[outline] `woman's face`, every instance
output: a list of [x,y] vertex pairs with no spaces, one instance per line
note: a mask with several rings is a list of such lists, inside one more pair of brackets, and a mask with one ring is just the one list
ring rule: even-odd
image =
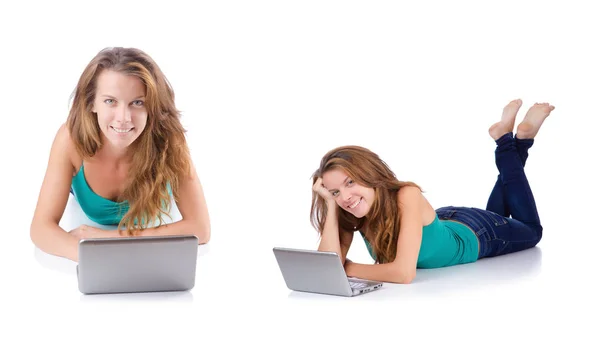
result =
[[103,70],[98,77],[95,98],[93,105],[93,110],[97,115],[98,124],[104,136],[104,142],[107,142],[117,149],[125,149],[133,143],[142,133],[146,125],[148,115],[145,106],[145,86],[139,78],[110,70]]
[[373,203],[375,196],[375,189],[358,184],[355,180],[351,179],[348,174],[341,170],[337,169],[333,169],[324,173],[322,177],[323,185],[332,195],[339,206],[353,215],[358,218],[364,217],[369,211]]

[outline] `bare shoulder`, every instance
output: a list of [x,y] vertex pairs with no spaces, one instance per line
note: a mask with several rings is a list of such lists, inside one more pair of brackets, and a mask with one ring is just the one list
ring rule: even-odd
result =
[[58,128],[55,139],[55,143],[60,147],[63,148],[67,148],[74,147],[73,141],[72,141],[70,133],[66,123],[64,123]]
[[72,140],[71,135],[67,126],[64,122],[58,129],[55,137],[53,145],[53,149],[58,153],[62,154],[64,158],[68,159],[72,165],[74,169],[78,169],[78,165],[80,165],[82,159],[77,152],[74,141]]
[[414,205],[421,202],[424,198],[419,188],[411,185],[407,185],[400,188],[397,194],[397,198],[399,202],[405,204]]
[[68,200],[70,186],[74,169],[71,158],[74,145],[70,138],[67,127],[63,124],[58,128],[50,150],[50,155],[40,191],[36,208],[34,214],[34,224],[31,227],[40,225],[35,223],[38,222],[44,227],[48,221],[54,224],[59,223]]
[[401,187],[397,194],[398,204],[401,210],[405,212],[408,210],[416,214],[417,212],[422,218],[424,226],[425,225],[429,224],[433,219],[435,215],[435,211],[429,202],[422,193],[418,187],[409,185]]

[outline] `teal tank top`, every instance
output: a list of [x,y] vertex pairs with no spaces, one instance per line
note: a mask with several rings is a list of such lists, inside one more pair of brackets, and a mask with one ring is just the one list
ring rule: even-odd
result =
[[[436,214],[433,222],[428,225],[423,227],[422,240],[417,262],[417,268],[436,268],[474,262],[478,259],[478,239],[470,228],[458,222],[445,220],[440,220]],[[376,259],[370,244],[361,233],[370,254],[375,261]]]
[[[129,204],[127,201],[119,202],[114,202],[99,195],[94,192],[85,179],[85,175],[83,171],[83,163],[71,181],[71,191],[85,214],[89,219],[99,224],[113,226],[117,226],[129,209]],[[174,196],[170,184],[167,184],[167,190],[170,196]],[[132,222],[137,225],[137,219]],[[162,207],[166,209],[166,205]]]
[[77,174],[72,178],[71,189],[75,198],[86,215],[89,219],[99,224],[106,225],[118,225],[122,218],[127,212],[129,209],[129,205],[127,201],[119,202],[112,201],[98,195],[89,187],[84,175],[84,168],[82,164]]
[[[129,209],[129,205],[127,201],[119,202],[112,201],[98,195],[90,188],[85,178],[83,163],[79,171],[72,179],[71,188],[73,195],[88,218],[97,223],[103,225],[118,225],[123,217]],[[167,191],[171,197],[173,194],[170,184],[167,184]],[[135,219],[134,224],[139,223]],[[163,207],[166,209],[166,205]]]

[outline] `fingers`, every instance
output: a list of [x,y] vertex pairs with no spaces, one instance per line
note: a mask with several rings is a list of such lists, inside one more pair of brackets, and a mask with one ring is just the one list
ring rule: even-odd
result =
[[69,230],[69,234],[75,237],[80,240],[81,240],[83,236],[82,237],[82,232],[80,228],[76,228],[70,231]]
[[91,230],[89,229],[92,227],[85,225],[83,225],[83,224],[78,227],[70,231],[69,230],[69,234],[79,239],[80,240],[86,237],[86,235],[89,235]]
[[313,191],[318,192],[319,192],[319,189],[322,188],[322,178],[318,177],[313,186]]

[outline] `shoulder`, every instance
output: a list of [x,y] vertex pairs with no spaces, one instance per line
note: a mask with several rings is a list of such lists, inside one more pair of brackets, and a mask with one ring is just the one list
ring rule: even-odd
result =
[[58,129],[56,133],[56,141],[64,147],[66,147],[70,145],[73,145],[73,143],[69,129],[66,123],[63,123]]
[[57,130],[54,142],[54,148],[55,148],[66,156],[73,165],[73,167],[77,169],[82,159],[76,149],[75,144],[71,136],[69,129],[64,122]]
[[407,185],[401,188],[398,192],[398,205],[399,209],[403,214],[410,213],[415,216],[419,216],[423,220],[423,225],[427,225],[433,221],[435,215],[435,211],[429,202],[422,193],[421,189],[415,186]]
[[424,204],[425,200],[419,188],[411,185],[405,185],[398,190],[397,197],[398,208],[404,217],[408,212],[412,216],[422,216],[425,206]]
[[424,198],[419,188],[411,185],[407,185],[400,188],[397,193],[397,199],[399,203],[408,204],[410,203],[415,204],[415,200],[419,202]]

